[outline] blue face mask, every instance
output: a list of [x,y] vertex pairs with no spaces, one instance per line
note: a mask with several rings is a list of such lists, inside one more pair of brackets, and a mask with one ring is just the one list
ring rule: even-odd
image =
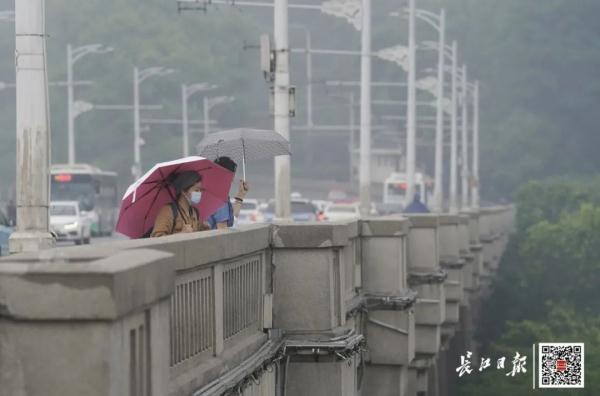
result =
[[195,205],[199,204],[199,203],[201,199],[202,193],[197,191],[192,191],[194,192],[191,192],[190,200],[191,204]]

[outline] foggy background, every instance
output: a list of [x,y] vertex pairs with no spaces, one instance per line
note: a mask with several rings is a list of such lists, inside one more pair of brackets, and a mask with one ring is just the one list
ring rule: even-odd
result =
[[[580,175],[598,170],[599,116],[600,80],[595,77],[600,66],[599,33],[600,2],[593,0],[568,1],[560,0],[468,0],[420,1],[416,6],[437,12],[442,6],[447,8],[448,40],[458,39],[460,62],[469,64],[469,80],[481,79],[481,180],[483,197],[509,197],[521,182],[549,175]],[[178,14],[176,2],[167,0],[47,0],[47,16],[49,81],[66,81],[66,47],[98,43],[115,48],[113,53],[101,55],[90,54],[75,64],[74,80],[93,80],[93,86],[75,87],[75,99],[97,104],[133,104],[133,67],[163,66],[178,69],[173,75],[149,79],[140,85],[141,104],[163,104],[163,110],[142,111],[141,118],[181,119],[180,84],[202,82],[214,83],[220,87],[209,95],[235,95],[234,103],[216,106],[210,116],[219,123],[212,130],[239,127],[272,128],[268,99],[269,88],[259,69],[258,35],[272,32],[272,10],[212,5],[207,12],[187,11]],[[306,180],[350,188],[348,132],[326,133],[300,130],[306,123],[306,79],[304,54],[291,54],[291,81],[297,88],[297,115],[292,121],[292,189]],[[95,110],[78,116],[75,122],[77,160],[120,173],[122,187],[131,182],[133,139],[133,112]],[[353,89],[324,86],[324,80],[359,80],[360,57],[313,55],[314,124],[347,124],[349,117],[347,95]],[[360,33],[344,20],[308,11],[290,10],[290,46],[305,47],[303,30],[294,26],[305,25],[312,33],[312,48],[360,50]],[[15,172],[15,91],[11,86],[0,90],[0,193],[3,198],[13,192]],[[376,0],[373,4],[373,50],[407,42],[407,21],[386,15],[405,6],[401,0]],[[143,134],[142,167],[147,170],[153,163],[181,156],[181,125],[154,125]],[[53,164],[67,162],[66,87],[50,87]],[[404,147],[404,122],[384,120],[385,116],[405,116],[404,106],[373,106],[373,124],[387,124],[387,130],[373,132],[373,147]],[[0,81],[14,83],[14,23],[0,23]],[[373,60],[373,81],[406,81],[406,73],[389,62]],[[433,147],[419,145],[417,155],[417,167],[433,174]],[[250,178],[272,180],[272,161],[249,164]],[[418,79],[436,65],[436,53],[418,50]],[[373,88],[373,99],[403,100],[406,90]],[[202,119],[202,92],[190,100],[189,119]],[[435,32],[421,22],[417,27],[418,41],[437,39]],[[433,143],[433,130],[419,129],[418,141]],[[191,151],[201,138],[201,126],[192,126]],[[13,1],[1,0],[0,10],[14,9]],[[433,109],[418,107],[418,116],[433,115]],[[306,3],[320,4],[320,0],[302,0]],[[360,96],[354,88],[357,104]]]

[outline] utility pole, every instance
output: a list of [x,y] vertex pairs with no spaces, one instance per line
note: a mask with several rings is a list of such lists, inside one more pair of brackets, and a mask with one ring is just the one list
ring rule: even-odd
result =
[[472,182],[471,186],[472,202],[472,209],[479,210],[479,100],[480,102],[479,93],[479,81],[474,82],[473,107],[473,132],[472,155]]
[[444,104],[445,48],[445,11],[443,8],[440,13],[438,60],[438,76],[436,118],[435,172],[434,191],[434,211],[441,212],[443,207],[443,162],[444,132]]
[[[289,141],[290,120],[289,95],[290,78],[289,71],[288,17],[288,0],[275,0],[274,5],[274,39],[275,61],[274,100],[274,129],[286,139]],[[274,158],[275,176],[275,215],[277,218],[288,219],[291,215],[291,206],[290,199],[291,185],[290,156],[279,156]]]
[[415,4],[415,0],[409,0],[409,34],[408,57],[409,61],[408,72],[408,95],[407,118],[406,163],[407,185],[407,190],[405,203],[407,204],[413,201],[415,190],[416,143],[416,56],[415,33],[415,17],[416,11]]
[[467,210],[469,206],[469,175],[468,152],[468,114],[469,98],[468,91],[467,70],[467,66],[463,64],[462,75],[462,148],[461,163],[462,185],[462,202],[461,207],[463,210]]
[[363,216],[369,215],[370,209],[371,157],[371,0],[362,0],[362,27],[361,38],[362,42],[361,53],[361,106],[360,129],[360,162],[359,182],[360,204],[360,211]]
[[311,34],[309,29],[305,29],[305,39],[307,52],[306,55],[306,65],[307,87],[307,126],[310,132],[314,125],[313,116],[313,78],[312,67],[311,38]]
[[452,46],[452,97],[451,126],[451,142],[450,165],[450,201],[449,208],[451,213],[455,213],[458,209],[457,186],[457,107],[458,103],[457,92],[457,75],[458,71],[457,64],[457,45],[456,41],[453,41]]
[[15,0],[15,58],[16,80],[16,126],[17,130],[16,161],[16,173],[17,224],[16,231],[9,238],[9,249],[11,253],[30,252],[52,247],[55,240],[49,232],[49,215],[48,211],[50,196],[49,169],[50,165],[50,139],[47,78],[45,16],[45,0]]
[[352,92],[350,92],[349,97],[349,131],[350,137],[349,141],[350,151],[350,159],[349,163],[350,167],[350,184],[353,189],[355,185],[354,178],[354,161],[355,139],[355,94]]

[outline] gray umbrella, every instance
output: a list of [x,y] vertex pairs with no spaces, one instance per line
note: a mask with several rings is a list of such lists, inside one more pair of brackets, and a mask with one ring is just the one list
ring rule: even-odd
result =
[[242,162],[243,172],[243,179],[246,180],[245,164],[246,160],[262,159],[282,155],[290,155],[290,142],[274,130],[260,130],[256,129],[238,128],[240,129],[227,130],[214,133],[209,135],[202,140],[197,147],[198,153],[201,156],[213,160],[221,156],[227,156],[233,159],[237,163]]

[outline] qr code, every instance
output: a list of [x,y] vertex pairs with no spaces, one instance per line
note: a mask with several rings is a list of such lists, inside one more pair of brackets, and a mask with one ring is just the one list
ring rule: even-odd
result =
[[539,350],[538,375],[540,388],[584,388],[584,343],[540,343],[538,348]]

